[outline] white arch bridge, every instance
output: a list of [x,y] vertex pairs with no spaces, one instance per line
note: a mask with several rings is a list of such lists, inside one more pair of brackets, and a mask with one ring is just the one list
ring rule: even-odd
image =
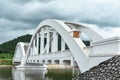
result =
[[[38,64],[52,64],[69,65],[73,66],[78,65],[79,68],[81,72],[83,72],[90,69],[91,67],[95,66],[101,62],[106,60],[110,58],[115,55],[119,55],[120,53],[120,37],[115,37],[107,39],[106,39],[101,36],[96,32],[89,27],[90,26],[85,26],[84,24],[69,22],[51,19],[47,19],[47,20],[42,21],[38,26],[35,32],[32,37],[32,38],[29,44],[27,43],[19,42],[16,47],[15,53],[13,58],[13,62],[20,62],[21,64],[21,66],[25,66],[27,64],[33,64],[31,65]],[[80,38],[81,33],[83,33],[87,35],[90,39],[92,41],[90,44],[90,46],[86,46]]]

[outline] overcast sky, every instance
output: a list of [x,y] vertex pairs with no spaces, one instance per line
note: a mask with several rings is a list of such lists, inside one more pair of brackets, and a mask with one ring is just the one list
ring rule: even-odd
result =
[[101,31],[101,32],[103,36],[105,32],[106,33],[105,36],[108,37],[116,36],[120,35],[120,1],[118,0],[0,0],[0,43],[10,40],[22,35],[29,34],[33,34],[34,30],[39,23],[44,19],[48,19],[52,18],[56,19],[72,21],[79,22],[87,24],[90,24],[94,30],[95,29],[97,31]]

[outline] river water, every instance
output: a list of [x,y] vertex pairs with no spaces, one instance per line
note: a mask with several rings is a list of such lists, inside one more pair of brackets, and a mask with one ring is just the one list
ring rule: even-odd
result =
[[79,74],[79,70],[77,69],[56,69],[42,70],[17,70],[14,68],[0,68],[0,80],[72,80],[72,76],[73,77]]

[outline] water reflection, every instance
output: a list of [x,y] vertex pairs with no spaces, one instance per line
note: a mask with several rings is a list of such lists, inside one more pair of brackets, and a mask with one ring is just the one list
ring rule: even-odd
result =
[[47,70],[18,70],[14,68],[12,68],[13,80],[48,80],[46,79],[45,79],[45,75],[47,72]]
[[73,73],[73,69],[57,69],[53,70],[55,69],[43,70],[18,70],[14,68],[12,68],[13,80],[72,80],[72,77],[76,76],[78,73],[78,69],[74,70],[74,71]]
[[12,72],[11,68],[5,68],[7,67],[3,68],[0,68],[0,80],[13,80],[12,77],[11,70]]

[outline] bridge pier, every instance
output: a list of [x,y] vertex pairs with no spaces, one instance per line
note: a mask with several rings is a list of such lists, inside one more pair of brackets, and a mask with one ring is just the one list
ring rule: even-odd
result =
[[75,66],[74,61],[75,60],[71,59],[71,63],[70,64],[71,66]]
[[52,60],[51,64],[54,64],[54,60]]
[[60,63],[58,64],[63,65],[63,60],[60,60]]

